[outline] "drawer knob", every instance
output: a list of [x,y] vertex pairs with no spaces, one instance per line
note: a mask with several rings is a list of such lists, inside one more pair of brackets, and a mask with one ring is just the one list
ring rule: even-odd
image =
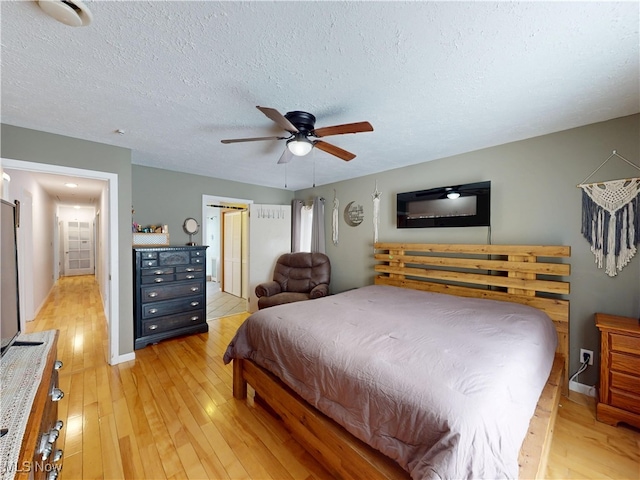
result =
[[156,283],[160,283],[164,281],[164,279],[162,278],[155,278],[154,281]]
[[150,325],[149,328],[148,326],[149,330],[154,330],[158,328],[158,325],[154,324]]
[[195,275],[186,275],[186,278],[189,279],[194,279],[195,277]]
[[48,442],[47,441],[41,449],[42,459],[42,460],[46,461],[49,457],[52,452],[53,448],[52,444]]
[[54,443],[57,439],[58,438],[60,433],[58,430],[54,429],[53,429],[49,432],[48,441],[50,443]]
[[193,272],[196,270],[193,268],[189,267],[185,269],[187,270],[185,271],[189,272]]
[[154,308],[153,308],[149,310],[149,314],[154,314],[158,312],[158,309]]
[[56,360],[54,364],[54,369],[56,370],[60,370],[63,366],[63,362],[60,360]]
[[194,307],[199,305],[199,302],[198,301],[194,301],[189,304]]
[[61,460],[63,456],[63,450],[61,449],[57,449],[55,453],[53,458],[54,462],[57,462]]
[[199,316],[192,316],[191,319],[191,321],[195,321],[199,320]]
[[148,297],[153,298],[154,298],[159,295],[158,294],[157,292],[153,291],[148,293]]
[[199,287],[194,287],[196,286],[190,288],[192,289],[189,289],[193,292],[195,292],[199,291]]
[[57,402],[61,400],[64,396],[64,392],[60,389],[58,388],[54,388],[51,393],[52,401]]
[[163,271],[161,270],[158,270],[154,271],[154,274],[157,275],[162,275],[163,273]]

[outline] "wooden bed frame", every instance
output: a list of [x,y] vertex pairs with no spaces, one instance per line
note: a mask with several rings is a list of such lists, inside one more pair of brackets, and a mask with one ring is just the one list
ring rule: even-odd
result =
[[[558,344],[555,360],[547,383],[541,395],[520,452],[519,463],[519,478],[540,478],[544,477],[560,396],[568,393],[569,319],[569,302],[560,296],[569,294],[569,283],[556,278],[570,276],[570,264],[559,263],[562,258],[570,256],[570,246],[478,245],[376,243],[374,259],[382,263],[375,265],[375,284],[389,285],[461,296],[493,299],[525,304],[542,310],[552,319],[558,334]],[[247,383],[281,420],[294,437],[336,478],[349,479],[389,479],[409,478],[408,474],[395,462],[356,438],[309,404],[273,375],[250,361],[236,359],[233,363],[233,392],[235,399],[247,398]],[[544,263],[539,261],[540,257],[547,259]]]

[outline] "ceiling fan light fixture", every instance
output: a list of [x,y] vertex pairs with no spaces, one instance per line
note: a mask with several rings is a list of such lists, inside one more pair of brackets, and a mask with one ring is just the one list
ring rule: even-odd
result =
[[297,133],[295,137],[287,141],[287,147],[292,154],[298,156],[305,156],[311,151],[313,147],[313,143],[303,135]]

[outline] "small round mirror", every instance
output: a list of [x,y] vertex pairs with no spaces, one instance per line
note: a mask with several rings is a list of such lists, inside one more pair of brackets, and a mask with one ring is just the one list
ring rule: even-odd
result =
[[190,236],[188,245],[196,245],[193,241],[193,235],[199,232],[200,224],[193,218],[187,218],[183,224],[183,228],[186,233]]

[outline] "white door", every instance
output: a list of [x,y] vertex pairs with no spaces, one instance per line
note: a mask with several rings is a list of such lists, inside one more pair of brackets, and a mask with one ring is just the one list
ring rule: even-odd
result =
[[291,205],[276,205],[250,204],[249,210],[249,311],[254,313],[257,309],[257,298],[255,294],[255,287],[260,283],[272,280],[275,263],[278,257],[283,254],[291,251]]
[[223,253],[224,270],[223,279],[223,291],[239,297],[241,297],[242,291],[242,247],[241,243],[242,231],[242,222],[241,211],[233,211],[229,212],[223,212],[223,228],[224,232]]
[[85,221],[67,221],[65,224],[65,234],[64,238],[65,248],[65,261],[64,276],[94,274],[93,247],[93,232],[91,222]]

